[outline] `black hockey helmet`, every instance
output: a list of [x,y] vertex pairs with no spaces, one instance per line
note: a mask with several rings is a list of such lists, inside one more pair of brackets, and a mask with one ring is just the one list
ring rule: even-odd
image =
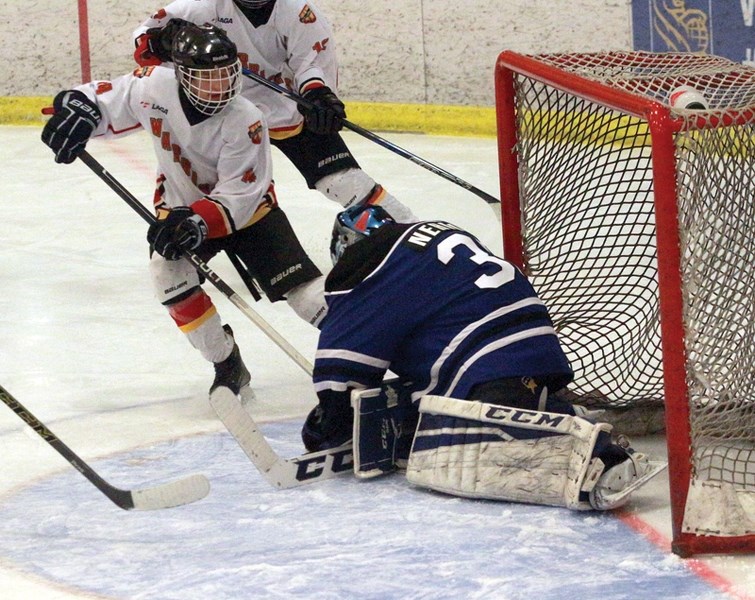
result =
[[244,7],[254,9],[259,9],[272,2],[274,0],[234,0],[235,3]]
[[241,90],[241,66],[238,59],[236,46],[227,36],[225,30],[209,24],[201,25],[190,24],[181,28],[174,37],[172,48],[172,59],[175,66],[177,77],[192,104],[202,113],[210,115],[218,114]]
[[341,258],[346,248],[363,239],[387,223],[396,222],[385,209],[377,205],[357,205],[337,214],[335,219],[330,247],[331,258],[334,265]]
[[237,51],[236,46],[227,36],[225,30],[209,24],[202,25],[188,24],[180,29],[174,37],[172,45],[172,57],[174,64],[196,69],[205,69],[231,65],[237,59]]

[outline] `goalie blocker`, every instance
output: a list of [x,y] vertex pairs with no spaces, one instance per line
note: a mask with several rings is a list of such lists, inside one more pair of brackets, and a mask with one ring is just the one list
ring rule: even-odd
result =
[[437,396],[424,396],[418,410],[402,395],[400,386],[393,380],[376,389],[353,392],[354,420],[354,473],[361,478],[370,478],[405,467],[407,479],[416,485],[457,496],[511,501],[564,507],[574,510],[610,510],[625,504],[633,492],[665,468],[665,463],[650,462],[644,455],[627,450],[628,459],[607,470],[599,455],[613,444],[610,438],[611,424],[591,422],[578,416],[530,410]]

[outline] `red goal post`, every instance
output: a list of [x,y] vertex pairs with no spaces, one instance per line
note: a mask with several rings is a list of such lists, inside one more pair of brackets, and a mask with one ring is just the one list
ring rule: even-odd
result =
[[[678,554],[755,552],[755,70],[719,57],[681,53],[615,52],[526,56],[506,51],[497,58],[495,77],[504,249],[506,258],[522,267],[552,311],[555,325],[578,375],[569,396],[586,405],[622,413],[625,424],[641,418],[645,410],[665,410],[674,552]],[[685,85],[702,94],[708,107],[690,110],[669,106],[670,93]]]

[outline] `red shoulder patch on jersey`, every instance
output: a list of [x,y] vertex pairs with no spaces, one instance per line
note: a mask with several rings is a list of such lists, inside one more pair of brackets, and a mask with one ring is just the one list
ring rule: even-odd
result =
[[167,14],[164,8],[160,8],[151,18],[156,20],[160,20],[166,17],[168,15]]
[[155,66],[147,66],[145,67],[138,67],[133,71],[133,75],[138,78],[146,77],[150,75],[154,70]]
[[159,118],[150,117],[151,133],[156,137],[161,137],[162,133],[162,127],[163,119]]
[[309,6],[305,4],[305,5],[300,12],[298,16],[300,22],[306,24],[310,24],[316,22],[316,16]]
[[253,144],[260,144],[262,141],[262,129],[263,129],[261,121],[257,121],[248,127],[248,136]]
[[108,81],[103,81],[98,83],[95,92],[96,95],[100,95],[109,91],[113,89],[112,83]]

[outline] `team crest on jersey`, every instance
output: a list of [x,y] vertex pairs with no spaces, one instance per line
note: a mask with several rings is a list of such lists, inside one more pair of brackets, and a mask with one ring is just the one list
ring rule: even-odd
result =
[[96,95],[100,95],[109,91],[113,89],[112,83],[108,81],[103,81],[98,83],[95,92]]
[[533,395],[537,390],[538,385],[535,380],[529,377],[523,377],[521,381],[524,387],[528,389]]
[[140,78],[149,76],[154,70],[155,66],[148,66],[144,67],[137,67],[133,72],[134,77]]
[[300,12],[298,16],[300,22],[306,24],[310,24],[316,22],[316,16],[309,6],[305,4],[305,5]]
[[248,135],[253,144],[260,144],[262,141],[262,122],[258,121],[248,127]]
[[256,175],[253,169],[248,169],[243,175],[241,179],[243,183],[254,183],[257,179]]

